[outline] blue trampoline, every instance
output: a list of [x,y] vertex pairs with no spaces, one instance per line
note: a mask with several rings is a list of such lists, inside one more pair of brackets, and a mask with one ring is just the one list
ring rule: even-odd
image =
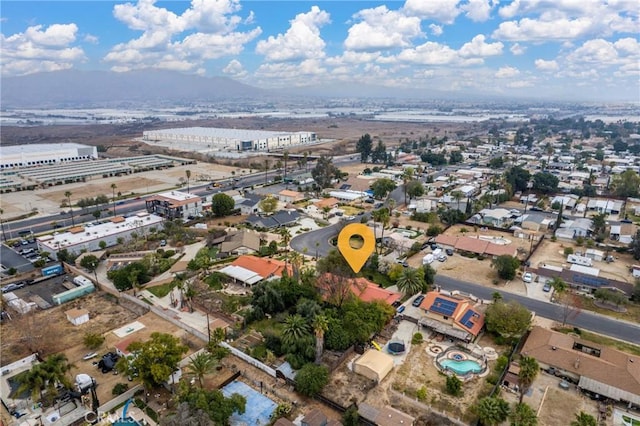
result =
[[225,397],[230,397],[233,393],[238,393],[246,398],[246,404],[245,413],[241,415],[234,412],[230,419],[230,424],[234,426],[252,426],[265,425],[269,424],[272,414],[277,407],[276,403],[244,383],[235,380],[221,389]]

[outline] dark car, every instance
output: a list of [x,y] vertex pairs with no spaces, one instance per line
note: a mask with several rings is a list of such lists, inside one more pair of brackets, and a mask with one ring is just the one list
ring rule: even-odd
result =
[[445,251],[445,253],[449,256],[453,256],[454,252],[454,250],[450,248],[447,248]]
[[422,303],[425,298],[425,296],[421,294],[420,295],[416,297],[412,303],[412,306],[417,307],[419,307],[421,303]]

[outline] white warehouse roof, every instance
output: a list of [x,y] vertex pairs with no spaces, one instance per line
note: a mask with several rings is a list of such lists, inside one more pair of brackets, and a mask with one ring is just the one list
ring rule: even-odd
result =
[[154,135],[178,134],[190,136],[210,137],[233,140],[248,140],[263,139],[293,134],[304,133],[309,133],[307,132],[266,131],[260,130],[234,129],[227,128],[194,127],[178,128],[148,131],[143,132],[145,136]]

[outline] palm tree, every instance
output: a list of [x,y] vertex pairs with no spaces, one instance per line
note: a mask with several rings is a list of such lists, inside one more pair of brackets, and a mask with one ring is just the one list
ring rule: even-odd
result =
[[115,190],[117,187],[118,186],[114,183],[111,184],[112,193],[113,211],[114,218],[116,215],[116,203],[115,194]]
[[[6,241],[6,237],[4,227],[4,223],[1,217],[0,220],[0,224],[3,240]],[[2,216],[4,212],[4,210],[2,209],[0,209],[0,216]]]
[[35,365],[26,373],[19,378],[20,385],[17,391],[18,394],[27,390],[31,390],[31,395],[34,400],[43,399],[43,390],[46,389],[51,397],[55,396],[56,385],[59,383],[68,389],[72,387],[67,375],[72,366],[64,354],[55,354],[49,356],[43,363]]
[[597,426],[597,423],[596,418],[582,411],[578,414],[575,414],[575,418],[577,419],[571,422],[571,426]]
[[419,270],[412,268],[404,268],[396,284],[397,284],[398,289],[406,295],[412,295],[422,291],[425,285],[424,279]]
[[483,425],[497,425],[505,421],[510,413],[509,404],[501,398],[486,397],[481,399],[475,407],[478,416]]
[[492,299],[494,303],[496,303],[502,300],[503,298],[502,294],[500,292],[496,291],[492,293]]
[[316,340],[316,346],[315,363],[319,364],[322,356],[324,343],[324,334],[328,329],[328,319],[323,315],[316,315],[313,320],[312,325],[314,332]]
[[390,216],[389,209],[383,207],[379,209],[372,212],[371,217],[373,218],[374,222],[378,222],[382,225],[381,238],[380,237],[381,242],[378,254],[380,254],[380,250],[384,240],[384,228],[389,224]]
[[529,405],[524,403],[519,403],[521,404],[516,404],[509,417],[510,424],[516,426],[537,426],[538,422],[537,417],[535,412]]
[[186,170],[185,173],[187,181],[187,193],[191,192],[190,191],[189,184],[191,175],[191,171],[190,170]]
[[522,404],[523,400],[524,394],[527,393],[538,373],[540,368],[535,358],[526,356],[523,356],[519,363],[520,368],[518,376],[519,380],[519,403]]
[[407,184],[413,177],[414,173],[414,169],[410,167],[409,167],[405,169],[402,175],[403,183],[404,196],[404,200],[405,206],[407,203]]
[[71,214],[72,226],[75,226],[73,212],[71,203],[70,198],[72,194],[70,191],[66,191],[64,194],[67,199],[67,204],[69,208],[69,213]]
[[461,191],[457,190],[451,193],[451,195],[453,198],[453,199],[457,201],[457,210],[460,211],[460,202],[463,197],[464,199],[464,195]]
[[189,363],[186,367],[187,373],[189,376],[197,378],[200,388],[203,388],[203,382],[204,376],[211,372],[217,365],[217,361],[210,353],[206,352],[202,352],[192,357]]
[[287,177],[287,163],[289,159],[289,153],[286,149],[283,153],[284,165],[284,174],[283,178],[286,186],[288,186]]
[[265,186],[268,182],[268,177],[269,163],[270,163],[268,158],[264,160],[265,178]]
[[285,319],[284,326],[282,332],[282,340],[285,345],[289,347],[295,346],[295,344],[306,336],[307,336],[309,332],[309,328],[305,318],[300,315],[296,314],[294,315],[290,315]]

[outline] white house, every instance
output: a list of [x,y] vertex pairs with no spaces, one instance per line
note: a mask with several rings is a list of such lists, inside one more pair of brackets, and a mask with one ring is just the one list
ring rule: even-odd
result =
[[89,321],[89,311],[85,309],[74,308],[67,311],[65,313],[68,321],[77,326]]
[[195,217],[201,214],[203,201],[201,197],[190,193],[178,191],[168,191],[170,192],[160,193],[146,199],[146,208],[148,212],[170,219],[180,218],[186,220],[190,218]]

